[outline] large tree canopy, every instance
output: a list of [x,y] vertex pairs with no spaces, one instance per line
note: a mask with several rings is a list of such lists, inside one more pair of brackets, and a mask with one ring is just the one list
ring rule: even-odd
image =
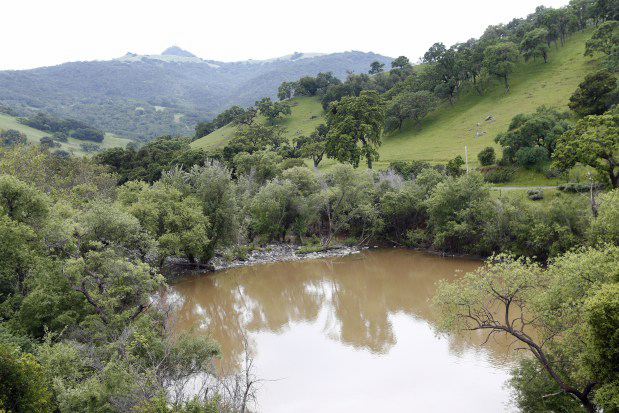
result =
[[597,72],[588,74],[575,91],[570,98],[569,107],[581,116],[592,115],[600,115],[606,111],[611,105],[611,92],[617,87],[617,80],[608,70],[602,70]]
[[373,167],[371,163],[379,157],[377,149],[381,143],[381,137],[385,115],[385,105],[383,99],[374,91],[364,91],[357,97],[344,97],[338,102],[332,103],[327,114],[327,122],[329,130],[326,143],[326,152],[328,156],[342,162],[347,162],[357,167],[361,158],[365,158],[369,168]]
[[607,179],[614,189],[619,187],[619,114],[607,114],[598,116],[588,116],[577,124],[575,128],[561,136],[557,142],[555,153],[553,157],[555,164],[562,169],[569,169],[579,162],[595,168],[600,177]]
[[511,42],[503,42],[487,47],[484,52],[484,65],[490,73],[500,78],[504,81],[506,92],[509,92],[509,84],[508,77],[518,59],[519,54],[516,45]]

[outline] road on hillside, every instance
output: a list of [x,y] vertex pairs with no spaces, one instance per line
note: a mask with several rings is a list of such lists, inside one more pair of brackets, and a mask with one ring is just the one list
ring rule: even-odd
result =
[[494,186],[496,187],[491,187],[491,189],[496,190],[522,190],[543,189],[558,189],[558,186]]

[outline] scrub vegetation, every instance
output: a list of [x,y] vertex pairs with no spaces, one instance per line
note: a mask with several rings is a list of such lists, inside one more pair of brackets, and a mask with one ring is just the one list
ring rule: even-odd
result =
[[[183,333],[173,332],[175,305],[167,284],[179,267],[207,271],[215,257],[244,258],[248,250],[273,242],[296,244],[308,251],[326,250],[342,243],[363,245],[371,242],[487,258],[483,267],[450,283],[442,282],[433,301],[444,333],[473,330],[509,336],[528,352],[513,370],[511,382],[516,406],[523,412],[619,412],[619,302],[619,114],[615,74],[617,2],[574,0],[560,10],[540,7],[526,18],[488,28],[482,37],[448,47],[435,43],[423,57],[424,66],[414,67],[404,55],[392,60],[389,72],[379,60],[368,66],[368,74],[350,74],[343,82],[328,71],[282,83],[277,91],[280,102],[265,96],[250,107],[234,106],[198,126],[193,137],[163,135],[142,145],[105,149],[88,158],[57,151],[76,138],[85,152],[106,141],[103,133],[82,123],[37,116],[20,121],[52,135],[27,137],[29,129],[2,128],[0,140],[0,412],[251,412],[258,379],[253,376],[251,355],[246,351],[240,374],[223,377],[214,366],[220,350],[200,326]],[[550,188],[533,188],[514,194],[492,191],[490,186],[532,171],[552,179],[580,170],[584,179]],[[470,147],[469,161],[479,161],[479,169],[462,158],[457,134],[477,123],[487,128]],[[551,83],[552,74],[561,72],[575,56],[571,70]]]

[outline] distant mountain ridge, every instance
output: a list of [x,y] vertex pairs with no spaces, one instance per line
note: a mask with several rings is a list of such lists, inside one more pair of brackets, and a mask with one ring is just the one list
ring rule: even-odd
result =
[[392,58],[373,53],[355,51],[327,54],[299,52],[273,59],[224,62],[202,59],[177,46],[172,46],[159,55],[140,55],[133,53],[108,61],[72,62],[50,67],[16,71],[0,71],[0,106],[7,106],[22,114],[40,111],[62,117],[75,119],[104,130],[135,139],[146,140],[165,134],[192,134],[194,124],[209,119],[231,105],[249,106],[264,96],[275,98],[278,86],[284,81],[294,81],[303,76],[330,71],[342,80],[349,71],[357,73],[366,72],[373,60],[389,65]]

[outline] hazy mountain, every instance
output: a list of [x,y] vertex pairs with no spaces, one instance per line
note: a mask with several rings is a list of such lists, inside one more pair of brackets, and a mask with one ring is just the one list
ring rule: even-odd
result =
[[39,110],[58,116],[80,120],[98,128],[132,138],[148,139],[163,134],[191,134],[196,123],[210,118],[233,104],[248,106],[265,96],[276,97],[277,87],[284,81],[293,81],[305,75],[314,75],[320,72],[332,71],[336,77],[344,79],[348,71],[367,72],[371,62],[377,60],[388,65],[392,59],[378,54],[353,51],[333,54],[298,53],[267,60],[252,60],[228,63],[202,59],[176,46],[172,46],[159,55],[140,55],[132,53],[110,61],[72,62],[56,66],[17,71],[0,71],[0,106],[8,106],[22,114]]

